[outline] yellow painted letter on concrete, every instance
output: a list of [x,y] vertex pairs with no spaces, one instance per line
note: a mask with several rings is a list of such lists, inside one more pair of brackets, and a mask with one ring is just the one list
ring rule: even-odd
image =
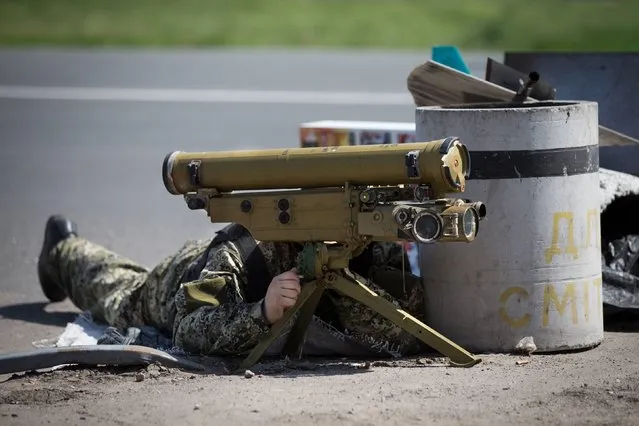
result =
[[598,314],[600,319],[603,315],[602,294],[602,278],[600,275],[599,277],[594,279],[593,282],[593,286],[595,287],[597,294],[597,305],[599,310]]
[[547,327],[549,323],[549,312],[551,303],[554,305],[560,316],[563,316],[566,310],[568,304],[570,304],[571,310],[571,315],[573,324],[578,324],[575,283],[569,283],[564,286],[565,290],[561,302],[559,301],[559,297],[555,290],[555,287],[551,284],[546,285],[544,291],[543,320],[543,326]]
[[526,326],[530,322],[531,316],[530,314],[526,313],[520,317],[516,318],[511,317],[504,306],[507,302],[510,297],[516,295],[525,298],[530,297],[527,291],[520,287],[510,287],[503,291],[500,297],[500,302],[502,305],[499,311],[500,316],[505,323],[514,328],[518,328]]
[[590,282],[586,281],[583,286],[584,306],[584,317],[586,322],[588,322],[590,317],[590,301],[589,292]]
[[[586,224],[586,238],[584,244],[584,249],[595,247],[600,251],[601,247],[600,218],[600,213],[598,209],[590,209],[587,211]],[[592,245],[592,240],[594,236],[595,242],[595,246]]]
[[[575,244],[574,231],[574,216],[572,212],[556,212],[553,216],[553,226],[552,231],[551,246],[545,250],[545,260],[547,264],[550,264],[555,256],[558,256],[564,253],[572,255],[574,259],[578,259],[578,249]],[[564,249],[559,246],[560,228],[562,221],[567,222],[566,233],[566,239]]]

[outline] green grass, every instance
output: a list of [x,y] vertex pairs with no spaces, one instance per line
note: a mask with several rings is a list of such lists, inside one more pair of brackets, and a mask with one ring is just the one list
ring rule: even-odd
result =
[[211,46],[290,46],[412,48],[422,49],[435,44],[453,44],[466,49],[596,50],[601,51],[639,50],[639,0],[550,0],[528,1],[502,0],[169,0],[0,0],[0,45],[44,45]]

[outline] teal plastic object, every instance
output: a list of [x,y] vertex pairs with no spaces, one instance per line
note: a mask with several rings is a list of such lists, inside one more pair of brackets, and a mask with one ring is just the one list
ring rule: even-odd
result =
[[432,48],[431,59],[436,62],[443,64],[456,70],[470,75],[471,73],[460,52],[456,46],[436,46]]

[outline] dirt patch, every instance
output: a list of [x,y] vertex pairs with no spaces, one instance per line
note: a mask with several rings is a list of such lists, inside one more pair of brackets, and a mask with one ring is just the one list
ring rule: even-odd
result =
[[71,400],[83,395],[87,391],[83,390],[68,390],[59,388],[36,388],[12,390],[6,394],[0,395],[0,404],[21,405],[51,405]]
[[585,384],[579,387],[571,387],[559,393],[557,397],[571,400],[570,404],[593,408],[595,406],[619,409],[628,408],[634,410],[639,410],[639,377],[633,376],[623,380],[619,379],[615,380],[607,386],[589,386]]
[[169,379],[177,375],[186,373],[157,364],[152,364],[145,366],[121,367],[93,367],[69,366],[47,371],[33,371],[20,374],[14,374],[4,383],[15,382],[19,382],[23,385],[41,385],[64,382],[72,386],[97,385],[110,384],[128,380],[132,381],[155,380]]
[[639,425],[639,353],[633,349],[639,346],[638,334],[608,333],[604,344],[590,350],[563,354],[526,356],[486,355],[481,363],[472,368],[449,368],[444,359],[424,357],[398,360],[312,359],[266,361],[251,367],[252,374],[234,374],[230,367],[235,363],[219,364],[215,373],[203,374],[152,365],[136,368],[66,368],[51,372],[19,374],[0,383],[0,423],[30,426],[46,418],[51,424],[88,425],[157,424],[223,424],[260,425],[265,423],[307,425],[324,424],[360,425],[383,424],[408,426],[427,423],[441,425],[469,424],[483,426],[519,424],[588,425]]

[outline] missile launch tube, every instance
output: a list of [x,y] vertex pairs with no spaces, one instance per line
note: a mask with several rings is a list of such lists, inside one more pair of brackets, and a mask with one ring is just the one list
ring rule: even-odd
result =
[[165,187],[172,195],[184,194],[205,188],[214,189],[220,192],[230,192],[238,190],[252,190],[339,187],[347,183],[357,185],[429,184],[435,192],[447,193],[463,191],[470,169],[470,158],[467,148],[456,138],[450,137],[442,140],[406,144],[277,149],[199,152],[172,152],[165,157],[162,170]]

